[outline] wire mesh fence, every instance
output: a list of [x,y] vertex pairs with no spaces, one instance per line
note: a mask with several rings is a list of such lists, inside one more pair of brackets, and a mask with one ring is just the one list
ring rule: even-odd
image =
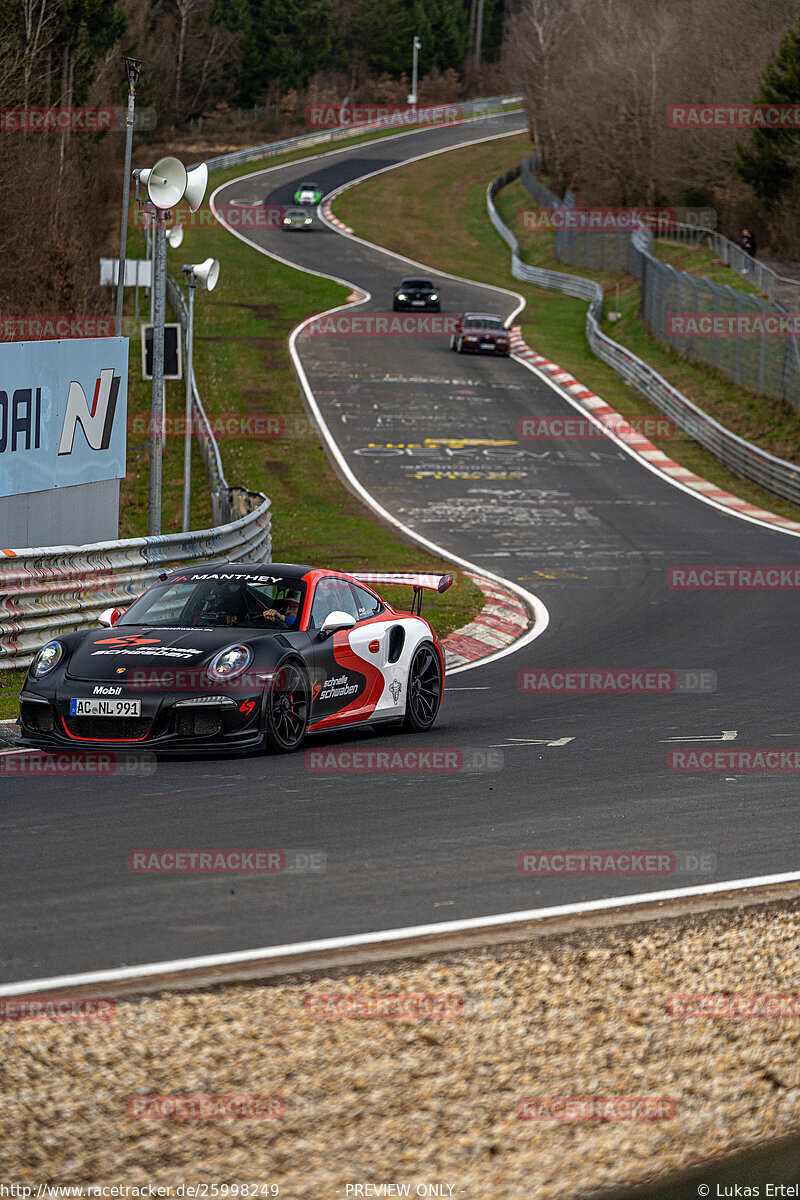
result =
[[[654,252],[653,230],[641,226],[636,232],[556,227],[554,254],[559,261],[596,270],[631,274],[641,280],[640,311],[650,333],[692,361],[708,363],[748,390],[784,399],[800,411],[800,352],[795,321],[785,304],[792,304],[800,312],[800,282],[782,278],[715,231],[676,222],[658,228],[658,238],[697,246],[705,242],[721,260],[747,277],[748,283],[768,298],[677,269],[659,259]],[[526,189],[541,207],[557,210],[575,209],[575,196],[569,191],[561,200],[536,177],[538,162],[532,155],[522,166],[521,176]]]

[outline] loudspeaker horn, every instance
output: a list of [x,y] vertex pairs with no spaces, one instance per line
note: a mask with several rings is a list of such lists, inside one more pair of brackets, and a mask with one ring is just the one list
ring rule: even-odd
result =
[[208,167],[203,163],[188,170],[188,177],[184,197],[191,211],[196,212],[202,204],[208,183]]
[[158,209],[167,210],[178,204],[183,197],[187,186],[187,171],[183,164],[174,156],[165,156],[160,159],[149,172],[147,183],[148,198]]
[[170,229],[167,233],[167,239],[168,243],[171,248],[176,248],[180,246],[183,240],[184,234],[183,226],[178,225]]
[[217,259],[209,257],[203,263],[195,265],[193,269],[196,282],[203,288],[209,291],[213,290],[218,281],[220,272],[220,265]]

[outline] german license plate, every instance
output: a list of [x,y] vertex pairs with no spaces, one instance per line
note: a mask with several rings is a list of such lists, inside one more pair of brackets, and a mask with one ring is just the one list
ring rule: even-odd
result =
[[141,700],[87,698],[71,698],[70,703],[70,715],[79,716],[138,717],[141,713]]
[[426,302],[423,300],[412,300],[411,302],[413,306],[423,306]]
[[495,344],[491,342],[484,342],[480,344],[480,350],[495,350]]

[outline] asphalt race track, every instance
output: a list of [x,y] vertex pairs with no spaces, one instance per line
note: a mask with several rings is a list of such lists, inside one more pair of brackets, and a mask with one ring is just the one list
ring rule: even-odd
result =
[[[667,570],[687,565],[796,565],[800,559],[799,539],[721,511],[653,474],[610,440],[519,441],[520,417],[578,415],[550,386],[518,361],[452,354],[445,338],[349,338],[300,335],[297,348],[317,402],[357,478],[376,500],[422,537],[537,594],[550,610],[549,627],[521,651],[451,677],[437,727],[426,737],[338,735],[312,745],[347,749],[460,749],[475,756],[476,770],[375,774],[309,770],[302,755],[215,761],[161,761],[152,775],[64,780],[4,777],[0,810],[1,982],[225,952],[798,870],[797,777],[789,771],[679,773],[667,767],[667,752],[684,747],[797,749],[800,745],[797,715],[798,601],[792,590],[683,592],[667,586]],[[486,134],[477,125],[407,135],[267,171],[227,185],[214,200],[291,202],[295,182],[311,175],[327,190],[396,162]],[[264,229],[251,235],[255,244],[303,267],[345,279],[372,294],[358,312],[390,310],[392,287],[415,268],[322,227],[305,236]],[[125,864],[131,849],[212,847],[305,849],[324,855],[325,870],[275,875],[132,875]],[[625,695],[547,694],[519,689],[520,673],[536,669],[589,667],[708,673],[714,689]],[[521,851],[631,850],[704,855],[703,869],[657,876],[521,875],[517,864]],[[473,308],[512,314],[516,297],[434,274],[447,312]],[[482,753],[492,750],[498,770],[481,770]],[[506,117],[508,130],[521,128],[520,117]]]

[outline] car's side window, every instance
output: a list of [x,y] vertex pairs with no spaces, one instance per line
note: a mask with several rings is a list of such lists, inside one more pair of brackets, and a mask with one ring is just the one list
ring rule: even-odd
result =
[[379,599],[364,589],[356,585],[350,585],[355,598],[358,620],[363,620],[380,614],[383,610],[383,605]]
[[320,628],[329,614],[335,611],[342,611],[351,615],[358,621],[359,617],[355,601],[347,581],[331,578],[324,578],[318,583],[315,593],[309,625],[310,628]]

